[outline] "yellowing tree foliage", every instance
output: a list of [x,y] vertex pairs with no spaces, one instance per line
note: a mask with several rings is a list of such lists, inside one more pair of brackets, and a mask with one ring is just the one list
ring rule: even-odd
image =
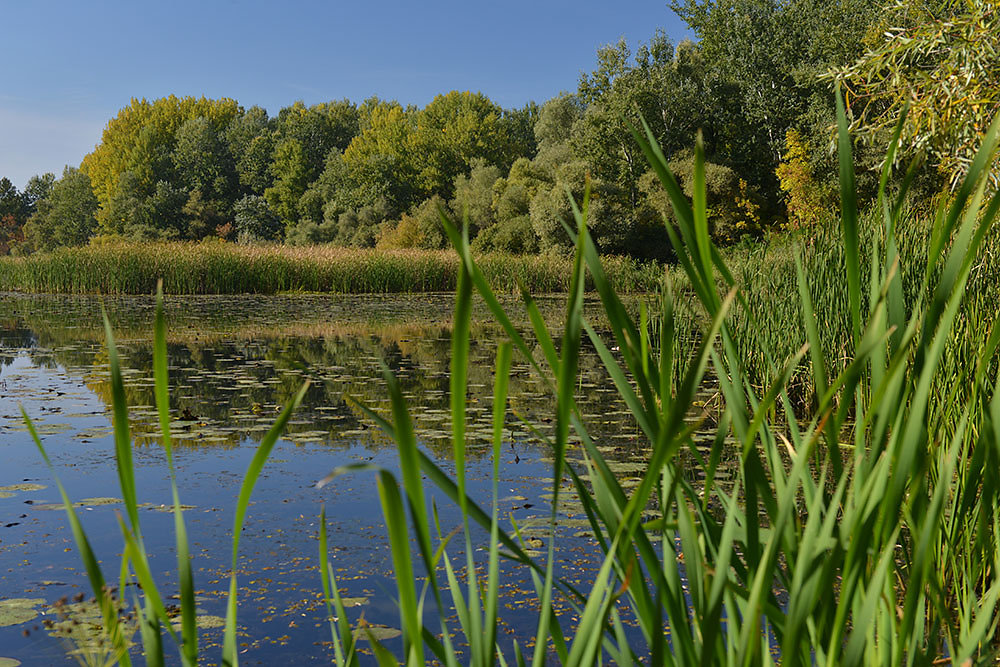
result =
[[81,169],[89,178],[101,208],[97,218],[103,222],[101,214],[106,211],[110,202],[117,196],[122,174],[130,172],[139,188],[151,191],[159,180],[170,180],[171,154],[174,147],[176,131],[186,121],[200,117],[208,119],[220,133],[242,109],[235,100],[225,98],[217,100],[189,97],[179,98],[173,95],[149,102],[145,99],[133,99],[105,127],[100,144],[83,159]]
[[[954,187],[965,173],[988,126],[1000,108],[1000,6],[990,0],[946,0],[944,11],[925,0],[897,0],[885,15],[885,27],[880,41],[854,64],[830,73],[846,87],[847,98],[855,114],[853,132],[881,143],[884,134],[896,124],[904,104],[910,105],[902,137],[903,153],[927,155]],[[995,163],[992,175],[994,183],[1000,182],[1000,164]]]
[[781,190],[785,193],[789,227],[793,229],[814,226],[823,220],[827,214],[820,186],[813,177],[807,148],[804,139],[796,129],[789,129],[786,134],[786,151],[781,162],[776,169],[776,174],[779,180]]
[[503,110],[480,93],[454,91],[436,97],[422,110],[405,109],[396,102],[376,102],[362,109],[361,132],[344,151],[344,162],[355,176],[359,186],[372,191],[372,195],[381,194],[386,182],[405,184],[391,189],[404,201],[416,194],[420,198],[438,195],[450,200],[456,176],[469,172],[469,165],[476,159],[484,159],[486,164],[499,166],[505,171],[514,159],[513,140],[503,117]]

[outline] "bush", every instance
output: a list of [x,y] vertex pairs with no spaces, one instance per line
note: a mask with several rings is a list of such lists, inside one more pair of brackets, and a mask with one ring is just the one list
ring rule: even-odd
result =
[[404,214],[395,226],[385,228],[379,236],[375,246],[378,250],[414,248],[420,247],[422,238],[418,220],[410,215]]
[[537,253],[539,249],[539,240],[534,230],[529,216],[523,215],[500,222],[481,231],[472,242],[472,248],[479,252],[495,251],[509,253],[520,254]]
[[362,247],[366,248],[374,246],[379,235],[382,231],[387,217],[391,209],[387,199],[380,198],[374,204],[365,206],[355,210],[349,210],[339,214],[334,222],[332,209],[326,216],[324,224],[334,226],[335,234],[332,240],[337,244],[343,246]]
[[822,188],[813,177],[807,148],[800,133],[794,129],[789,129],[786,135],[786,152],[775,172],[779,180],[781,190],[786,194],[786,206],[788,214],[788,226],[792,229],[816,226],[831,217],[830,212],[831,208],[823,195]]
[[493,187],[502,174],[496,166],[489,165],[482,159],[473,159],[469,175],[462,174],[455,178],[454,195],[450,207],[458,219],[468,217],[473,235],[480,230],[490,226],[496,222],[493,206]]
[[334,241],[338,233],[338,226],[329,222],[319,223],[306,219],[289,225],[286,229],[285,243],[291,246],[303,246],[330,243]]
[[[760,210],[764,199],[731,168],[706,161],[704,167],[710,232],[712,239],[718,243],[730,243],[749,233],[758,233],[761,229]],[[651,205],[670,221],[675,221],[673,209],[666,192],[652,171],[647,171],[640,180],[640,189],[644,191]],[[687,197],[691,198],[694,193],[694,152],[688,150],[676,154],[669,162],[669,167]]]
[[276,239],[280,236],[281,228],[281,223],[276,214],[272,211],[264,198],[258,195],[247,195],[235,203],[233,209],[233,223],[237,241],[244,243]]

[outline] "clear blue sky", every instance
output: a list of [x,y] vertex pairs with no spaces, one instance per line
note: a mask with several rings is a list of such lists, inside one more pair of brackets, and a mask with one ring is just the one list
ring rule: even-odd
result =
[[299,99],[311,104],[344,97],[358,102],[372,95],[424,106],[436,94],[456,89],[480,91],[505,107],[519,106],[530,100],[541,102],[564,90],[575,90],[580,73],[594,68],[596,49],[624,37],[633,49],[662,27],[675,42],[689,35],[684,25],[667,7],[667,0],[628,0],[621,2],[514,0],[499,2],[294,1],[175,0],[166,2],[0,0],[3,37],[0,41],[0,173],[22,188],[31,175],[51,171],[59,175],[65,164],[75,165],[96,145],[105,123],[134,97],[156,98],[170,94],[236,98],[243,106],[261,105],[272,114]]

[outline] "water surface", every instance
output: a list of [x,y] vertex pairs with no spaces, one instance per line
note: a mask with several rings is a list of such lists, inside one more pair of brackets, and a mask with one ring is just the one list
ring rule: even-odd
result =
[[[372,473],[348,475],[319,490],[314,483],[335,467],[361,461],[396,470],[396,453],[391,442],[344,397],[351,396],[387,414],[387,394],[379,360],[392,368],[409,402],[420,443],[450,473],[448,378],[451,295],[389,296],[167,297],[172,426],[181,498],[190,534],[206,656],[217,657],[221,631],[210,627],[224,612],[233,509],[243,473],[259,441],[280,409],[307,379],[312,381],[305,399],[273,453],[254,494],[241,546],[239,615],[244,664],[272,664],[279,658],[299,664],[329,664],[333,655],[322,605],[317,553],[319,506],[326,505],[332,561],[343,595],[355,599],[351,619],[398,628],[391,560]],[[156,433],[151,364],[152,299],[0,295],[0,488],[0,581],[0,599],[29,598],[37,618],[0,628],[0,654],[27,664],[70,664],[65,651],[74,645],[42,624],[59,619],[50,604],[89,591],[55,486],[19,419],[19,404],[31,415],[111,579],[116,579],[122,541],[114,514],[120,509],[110,430],[110,382],[100,312],[103,303],[115,327],[129,403],[143,530],[161,588],[172,593],[176,569],[166,461]],[[542,381],[523,359],[515,359],[500,476],[500,512],[505,528],[516,521],[527,539],[544,538],[551,497],[551,463],[546,446],[532,430],[549,434],[555,409]],[[472,327],[468,401],[470,492],[488,507],[490,492],[493,363],[500,332],[480,303]],[[639,434],[594,352],[583,350],[577,399],[598,445],[614,459],[626,484],[641,468],[644,454]],[[598,549],[585,532],[579,506],[569,494],[560,507],[559,560],[562,573],[585,586],[594,570]],[[537,607],[529,582],[517,566],[505,565],[500,646],[509,652],[511,637],[529,645]],[[539,300],[545,318],[557,326],[565,301],[560,297]],[[448,500],[438,497],[443,533],[461,524]],[[587,315],[599,325],[597,304],[588,301]],[[449,550],[456,563],[465,561],[456,545]],[[485,535],[478,535],[477,550],[485,547]]]

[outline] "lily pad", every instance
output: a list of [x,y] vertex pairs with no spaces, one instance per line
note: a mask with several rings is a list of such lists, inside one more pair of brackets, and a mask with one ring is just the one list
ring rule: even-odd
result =
[[[53,423],[51,424],[36,424],[35,427],[36,433],[40,436],[55,435],[74,430],[72,426],[64,423]],[[23,429],[19,428],[13,430],[28,430],[25,428]]]
[[45,599],[37,598],[12,598],[14,599],[0,600],[0,627],[4,627],[18,625],[28,622],[38,616],[38,611],[34,608],[43,603]]
[[[73,507],[91,507],[120,504],[123,501],[119,498],[109,497],[94,497],[80,500],[72,503]],[[31,505],[33,509],[51,511],[62,510],[66,507],[61,503],[40,503]]]
[[85,506],[98,506],[120,504],[123,502],[120,498],[110,497],[94,497],[90,498],[86,498],[79,501],[80,505]]
[[402,635],[401,630],[383,625],[367,625],[363,627],[358,627],[354,629],[353,633],[355,641],[369,641],[372,637],[377,641],[382,641],[395,638]]
[[[104,655],[109,655],[117,651],[111,647],[112,643],[98,618],[91,621],[83,621],[76,619],[71,619],[53,623],[47,630],[50,635],[57,638],[71,641],[74,648],[67,652],[71,655],[85,656]],[[133,622],[120,624],[124,633],[123,642],[126,648],[132,645],[132,637],[137,629],[138,623]]]
[[213,615],[198,615],[196,618],[197,627],[201,629],[208,629],[221,628],[225,626],[225,619],[219,616]]
[[355,607],[363,605],[368,604],[369,600],[367,597],[343,597],[341,599],[342,603],[345,608]]
[[[174,506],[170,504],[139,503],[138,508],[147,509],[151,511],[166,513],[172,513],[174,510]],[[180,507],[182,511],[194,510],[195,506],[182,504]]]
[[43,490],[47,488],[45,485],[34,483],[21,483],[12,485],[0,486],[0,492],[12,491],[15,492],[26,492]]
[[608,462],[607,464],[609,469],[613,472],[618,473],[634,473],[645,472],[648,468],[648,463],[626,462]]
[[113,430],[105,427],[96,427],[98,428],[84,429],[79,431],[71,437],[75,439],[98,439],[112,435]]
[[102,611],[100,606],[94,599],[70,603],[58,602],[47,607],[47,613],[54,615],[62,620],[70,619],[74,619],[78,621],[91,621],[99,623],[102,621]]
[[[221,617],[213,615],[196,615],[196,624],[199,629],[210,629],[221,628],[225,626],[225,619]],[[182,626],[182,619],[178,616],[171,621],[175,629],[179,631]]]
[[[109,655],[114,652],[103,624],[100,604],[94,600],[85,600],[67,604],[58,602],[46,610],[58,620],[45,624],[49,636],[70,641],[74,647],[69,654],[82,656]],[[124,609],[124,604],[120,599],[115,601],[119,614],[122,642],[125,648],[131,646],[132,642],[131,638],[139,627],[135,618],[129,619],[121,615]]]
[[22,664],[20,661],[13,658],[4,657],[0,657],[0,667],[18,667]]

